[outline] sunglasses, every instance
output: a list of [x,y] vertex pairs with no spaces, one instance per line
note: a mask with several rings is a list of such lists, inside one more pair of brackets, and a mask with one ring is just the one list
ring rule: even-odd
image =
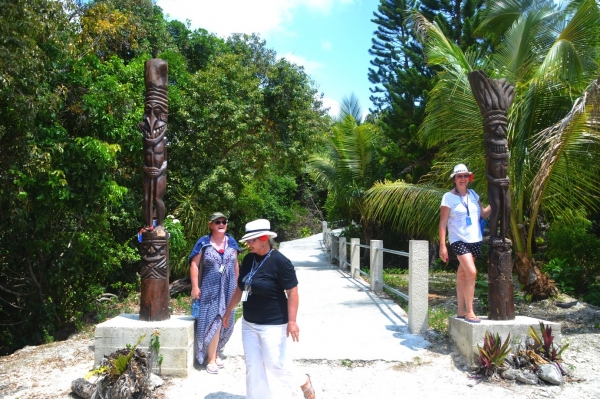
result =
[[455,176],[459,179],[467,179],[471,176],[468,174],[458,174]]
[[216,224],[217,225],[222,225],[220,224],[227,225],[228,221],[226,220],[216,220],[212,222]]
[[260,238],[258,237],[256,238],[246,240],[247,245],[248,244],[251,244]]

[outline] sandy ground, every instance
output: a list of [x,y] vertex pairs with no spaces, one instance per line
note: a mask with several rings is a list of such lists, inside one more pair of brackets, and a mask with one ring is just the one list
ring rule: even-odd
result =
[[[378,361],[362,362],[314,360],[298,362],[296,366],[311,374],[318,398],[396,398],[408,395],[421,398],[473,398],[499,399],[507,397],[519,399],[546,398],[578,399],[583,398],[600,398],[600,334],[573,334],[562,338],[571,345],[564,355],[565,361],[572,374],[570,381],[561,386],[530,386],[502,380],[491,381],[478,378],[468,371],[461,358],[446,339],[436,342],[420,356],[407,363]],[[83,377],[93,365],[93,340],[83,334],[79,334],[66,341],[25,348],[11,355],[0,358],[0,398],[77,398],[70,390],[71,381]],[[174,398],[240,399],[245,397],[245,365],[242,357],[228,357],[225,366],[218,375],[209,375],[199,366],[194,379],[165,378],[165,384],[154,392],[157,398]],[[274,398],[301,398],[300,389],[290,390],[275,383],[272,388]]]

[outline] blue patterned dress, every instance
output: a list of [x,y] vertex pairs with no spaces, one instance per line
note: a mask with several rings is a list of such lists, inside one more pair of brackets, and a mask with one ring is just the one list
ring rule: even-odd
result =
[[[209,344],[220,328],[220,334],[217,349],[218,353],[228,341],[233,332],[234,323],[230,323],[228,328],[222,327],[222,318],[225,313],[231,297],[236,287],[235,264],[239,248],[233,238],[228,235],[228,244],[222,256],[209,242],[210,236],[205,236],[200,239],[190,256],[190,260],[204,248],[204,264],[200,298],[200,313],[197,319],[196,336],[196,358],[199,364],[203,363],[207,354],[206,351]],[[223,273],[219,272],[222,262],[225,266]],[[232,311],[231,320],[235,320]]]

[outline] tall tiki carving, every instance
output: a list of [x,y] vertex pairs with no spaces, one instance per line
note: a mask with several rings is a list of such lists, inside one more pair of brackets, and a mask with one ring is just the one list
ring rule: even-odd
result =
[[488,269],[488,287],[489,319],[494,320],[511,320],[515,318],[512,270],[511,241],[506,237],[510,223],[511,203],[509,186],[508,167],[507,114],[514,97],[514,88],[504,79],[489,79],[483,71],[472,71],[468,76],[471,88],[484,120],[484,145],[486,157],[486,176],[488,183],[488,197],[492,211],[490,217],[490,245]]
[[138,124],[143,136],[143,149],[144,153],[143,166],[143,210],[145,225],[139,235],[140,244],[139,249],[141,256],[141,275],[142,283],[141,288],[140,321],[162,321],[170,318],[169,305],[168,233],[164,228],[165,209],[163,198],[166,187],[167,156],[166,149],[167,138],[168,104],[167,88],[168,84],[168,65],[166,61],[159,59],[152,59],[145,62],[145,104],[143,122]]

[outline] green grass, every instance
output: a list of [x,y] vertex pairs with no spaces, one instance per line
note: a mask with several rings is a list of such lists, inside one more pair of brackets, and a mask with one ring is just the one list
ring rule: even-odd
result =
[[[440,293],[443,295],[454,296],[456,287],[456,274],[443,271],[441,272],[434,272],[429,274],[429,289],[430,293]],[[438,305],[430,305],[428,316],[428,324],[430,329],[442,335],[448,335],[448,318],[455,313]],[[408,277],[406,269],[384,269],[384,283],[394,288],[404,292],[408,291]],[[404,298],[390,293],[390,295],[398,305],[407,311],[409,304]]]
[[440,334],[444,335],[448,335],[448,319],[453,313],[441,307],[430,307],[428,314],[428,324],[430,329]]

